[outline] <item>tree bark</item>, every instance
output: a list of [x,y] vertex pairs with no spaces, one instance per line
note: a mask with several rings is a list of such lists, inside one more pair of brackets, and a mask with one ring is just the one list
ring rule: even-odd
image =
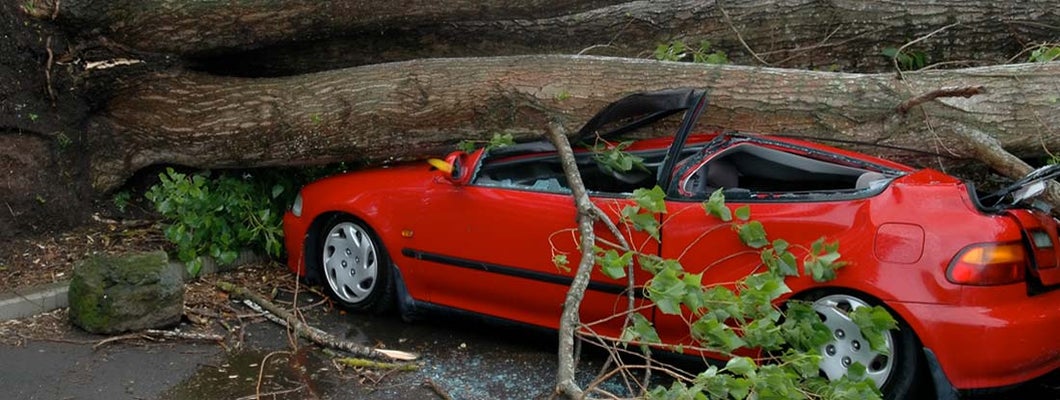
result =
[[317,39],[323,37],[377,31],[388,28],[429,24],[441,24],[466,20],[485,21],[502,17],[514,19],[535,19],[582,11],[618,2],[618,0],[532,0],[515,1],[435,0],[381,1],[326,0],[289,0],[197,1],[175,0],[29,0],[24,7],[29,14],[42,18],[56,18],[64,25],[86,32],[96,31],[128,46],[147,51],[186,54],[206,54],[229,50],[257,48],[280,42]]
[[83,0],[33,0],[37,16],[52,16],[55,3],[59,4],[58,18],[65,24],[85,30],[94,29],[126,45],[146,51],[200,56],[227,53],[231,56],[203,63],[209,67],[235,62],[243,65],[234,73],[277,75],[428,57],[489,56],[552,53],[577,53],[587,50],[596,55],[637,57],[649,55],[658,44],[680,39],[693,45],[707,39],[739,64],[866,71],[890,70],[894,63],[880,52],[946,28],[907,50],[924,52],[931,62],[1001,63],[1031,44],[1060,41],[1060,0],[946,0],[929,2],[837,0],[665,1],[583,1],[538,0],[527,2],[446,0],[409,2],[297,1],[188,2],[175,0],[125,1]]
[[[1060,85],[1060,63],[1010,65],[957,70],[894,74],[853,74],[577,56],[524,56],[516,57],[423,60],[369,66],[284,78],[257,79],[229,78],[187,72],[155,76],[119,94],[88,126],[94,188],[105,191],[116,187],[137,170],[154,164],[177,164],[203,168],[222,168],[320,164],[339,161],[358,161],[377,164],[445,153],[460,139],[485,139],[501,131],[525,138],[540,135],[548,122],[560,115],[572,132],[604,105],[630,92],[685,86],[709,88],[712,103],[701,121],[704,125],[751,132],[790,134],[912,148],[959,158],[972,156],[968,145],[950,132],[957,124],[973,127],[996,138],[1005,148],[1021,156],[1045,155],[1045,149],[1060,149],[1060,113],[1056,112]],[[895,110],[906,100],[940,88],[981,86],[983,93],[967,98],[936,98],[900,114]],[[939,157],[879,148],[853,148],[924,165],[935,165]]]

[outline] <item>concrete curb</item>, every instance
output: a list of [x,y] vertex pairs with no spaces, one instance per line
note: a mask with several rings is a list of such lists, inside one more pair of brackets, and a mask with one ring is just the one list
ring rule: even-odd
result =
[[[0,292],[0,321],[23,318],[69,306],[67,294],[70,281],[66,280],[49,284]],[[231,264],[226,266],[218,266],[214,260],[207,256],[199,276],[211,275],[218,272],[229,271],[246,264],[263,261],[265,258],[249,250],[242,250],[238,258]],[[170,261],[170,268],[179,268],[186,283],[192,279],[187,273],[186,264],[175,261]]]
[[68,294],[69,281],[62,281],[44,285],[14,290],[0,294],[0,321],[22,318],[50,311],[59,308],[68,306],[67,292]]

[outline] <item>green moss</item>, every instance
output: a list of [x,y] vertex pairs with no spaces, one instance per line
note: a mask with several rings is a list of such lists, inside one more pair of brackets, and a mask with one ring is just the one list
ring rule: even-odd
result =
[[161,251],[114,256],[106,255],[94,255],[81,262],[75,269],[69,290],[70,316],[75,323],[90,332],[119,332],[126,324],[146,318],[162,310],[158,308],[177,303],[183,297],[182,282],[179,269],[170,267],[165,253]]

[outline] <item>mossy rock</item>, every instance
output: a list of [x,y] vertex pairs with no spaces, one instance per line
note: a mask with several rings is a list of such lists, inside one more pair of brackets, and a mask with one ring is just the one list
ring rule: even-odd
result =
[[176,265],[171,265],[165,252],[158,251],[143,253],[133,253],[121,255],[92,255],[75,266],[69,289],[70,318],[74,324],[89,332],[95,333],[110,334],[171,326],[179,322],[183,311],[184,288],[181,268]]

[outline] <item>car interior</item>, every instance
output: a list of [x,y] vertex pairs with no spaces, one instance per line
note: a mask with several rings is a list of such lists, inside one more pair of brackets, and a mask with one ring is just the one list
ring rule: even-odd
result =
[[[677,179],[675,195],[686,198],[701,199],[720,188],[735,197],[757,193],[783,193],[787,195],[855,192],[870,189],[881,189],[892,177],[879,172],[749,143],[744,143],[727,148],[719,153],[704,152],[701,146],[687,148],[674,172]],[[485,159],[474,180],[476,185],[558,193],[570,193],[560,162],[554,152],[510,158]],[[665,155],[664,150],[631,153],[642,158],[645,169],[635,169],[628,172],[617,172],[601,166],[589,153],[580,153],[575,156],[587,190],[600,194],[627,194],[638,188],[650,188],[656,184],[658,171]]]

